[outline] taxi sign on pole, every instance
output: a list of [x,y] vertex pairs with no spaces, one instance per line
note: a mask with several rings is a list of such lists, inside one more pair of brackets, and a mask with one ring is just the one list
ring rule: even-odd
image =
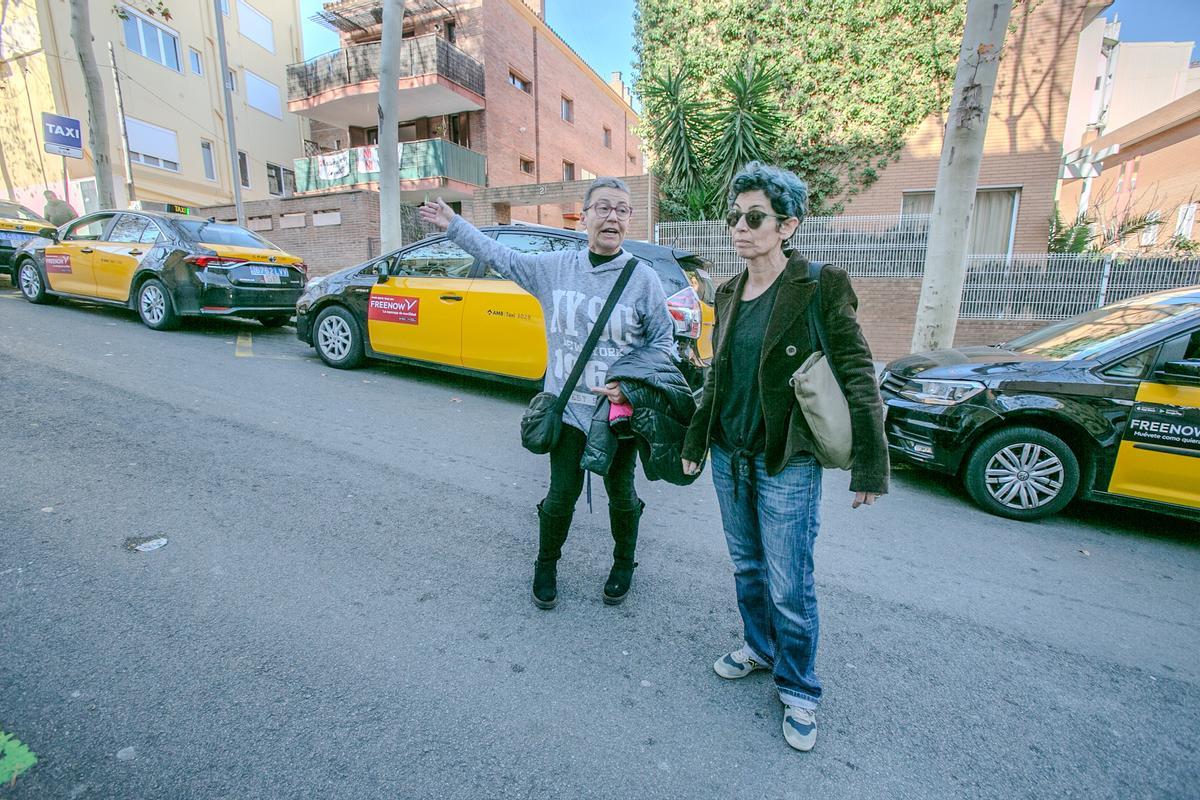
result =
[[82,129],[80,120],[48,113],[42,112],[42,117],[44,148],[47,153],[74,158],[82,158]]

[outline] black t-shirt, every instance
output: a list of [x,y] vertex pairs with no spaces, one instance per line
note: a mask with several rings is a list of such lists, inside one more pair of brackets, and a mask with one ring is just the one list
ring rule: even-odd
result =
[[603,255],[595,253],[589,249],[588,254],[589,260],[592,267],[596,267],[609,262],[619,257],[622,251],[609,255]]
[[759,366],[767,327],[776,297],[779,278],[764,293],[753,299],[740,301],[733,327],[729,332],[726,346],[730,350],[722,378],[726,387],[721,395],[722,400],[714,433],[717,442],[724,448],[759,453],[765,450],[765,425],[759,389]]

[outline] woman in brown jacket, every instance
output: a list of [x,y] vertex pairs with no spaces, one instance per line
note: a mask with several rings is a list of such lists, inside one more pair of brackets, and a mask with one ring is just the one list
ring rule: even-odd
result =
[[888,489],[888,457],[872,357],[855,316],[857,300],[845,271],[825,265],[813,281],[807,260],[783,249],[807,209],[807,186],[793,173],[752,161],[734,179],[729,193],[730,211],[726,219],[736,251],[748,268],[717,290],[713,364],[685,442],[683,469],[694,475],[709,450],[725,535],[735,568],[736,592],[744,627],[745,645],[715,661],[714,669],[722,678],[738,679],[760,669],[772,669],[784,710],[783,731],[789,746],[810,751],[816,740],[815,711],[823,690],[815,672],[818,620],[813,571],[813,544],[818,531],[822,470],[812,453],[812,435],[788,380],[818,345],[810,334],[809,311],[817,292],[829,351],[826,355],[843,385],[851,415],[854,460],[850,485],[853,508],[871,504]]

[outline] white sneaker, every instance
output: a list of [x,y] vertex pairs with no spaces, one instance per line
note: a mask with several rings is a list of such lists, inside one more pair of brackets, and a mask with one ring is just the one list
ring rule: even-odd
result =
[[714,663],[713,668],[720,677],[727,679],[738,679],[746,676],[756,670],[769,668],[765,665],[760,663],[750,656],[747,648],[743,646],[738,650],[724,655]]
[[791,706],[786,706],[783,721],[783,732],[786,742],[795,749],[801,751],[810,751],[815,745],[817,734],[815,712],[808,709]]

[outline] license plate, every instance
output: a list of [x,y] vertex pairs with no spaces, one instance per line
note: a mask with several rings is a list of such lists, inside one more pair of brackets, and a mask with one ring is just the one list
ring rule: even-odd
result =
[[267,277],[285,277],[289,274],[287,268],[271,266],[251,266],[251,275]]
[[5,241],[15,246],[22,244],[34,237],[33,234],[22,232],[0,231],[0,240]]

